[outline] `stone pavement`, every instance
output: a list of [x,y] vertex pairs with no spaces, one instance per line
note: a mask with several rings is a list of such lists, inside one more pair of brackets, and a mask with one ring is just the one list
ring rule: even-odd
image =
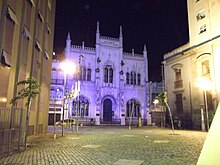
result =
[[[126,127],[118,126],[96,126],[92,127],[79,127],[78,133],[76,133],[74,128],[73,132],[66,129],[63,137],[58,133],[56,139],[53,139],[53,128],[49,127],[50,132],[44,135],[35,136],[29,137],[29,145],[26,151],[12,154],[9,156],[0,156],[0,164],[21,165],[45,165],[59,165],[61,164],[66,165],[70,164],[81,165],[139,165],[191,165],[196,164],[198,158],[207,133],[206,132],[192,131],[176,130],[174,135],[170,134],[173,132],[169,129],[165,129],[154,127],[143,127],[137,128],[135,127],[130,130]],[[55,131],[61,132],[61,127],[57,127]]]

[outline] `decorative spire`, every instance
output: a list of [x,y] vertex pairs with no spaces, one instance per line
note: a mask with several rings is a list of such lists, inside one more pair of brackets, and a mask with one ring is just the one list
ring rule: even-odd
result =
[[147,53],[146,44],[144,44],[144,48],[143,53],[144,57],[147,58]]
[[120,25],[120,37],[122,37],[122,25]]
[[70,36],[70,32],[68,32],[67,40],[71,40]]
[[85,48],[84,41],[82,43],[82,49],[84,49]]
[[97,26],[96,33],[100,33],[99,28],[99,21],[97,21]]
[[144,44],[144,51],[148,51],[146,49],[146,44]]
[[97,20],[97,24],[96,35],[96,44],[99,44],[100,33],[99,28],[99,22]]

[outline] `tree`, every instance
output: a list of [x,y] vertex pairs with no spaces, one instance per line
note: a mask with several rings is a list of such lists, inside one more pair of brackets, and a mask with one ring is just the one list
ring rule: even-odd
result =
[[163,104],[161,105],[164,105],[164,103],[167,108],[169,112],[170,122],[171,120],[171,125],[173,133],[174,135],[174,126],[173,122],[172,115],[170,108],[168,104],[167,92],[162,92],[158,94],[156,98],[157,99]]
[[25,87],[18,92],[17,96],[16,96],[10,101],[10,105],[11,103],[13,107],[16,107],[17,105],[17,101],[21,99],[27,99],[26,102],[25,106],[27,110],[26,116],[25,133],[25,142],[24,140],[25,146],[25,150],[27,146],[27,139],[28,129],[30,109],[32,99],[33,99],[38,95],[40,94],[40,87],[37,81],[38,80],[36,80],[32,78],[28,78],[25,80],[23,80],[17,83],[18,87],[20,85],[25,85]]

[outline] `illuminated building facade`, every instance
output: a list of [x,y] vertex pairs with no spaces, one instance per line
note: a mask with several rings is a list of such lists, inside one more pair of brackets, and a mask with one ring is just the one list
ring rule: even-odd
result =
[[[36,98],[32,100],[29,123],[29,135],[46,132],[47,129],[48,117],[50,86],[50,79],[52,58],[54,26],[56,0],[23,0],[19,1],[15,0],[1,0],[0,3],[0,73],[0,109],[1,113],[0,117],[1,126],[8,126],[3,121],[9,119],[6,115],[1,116],[5,111],[5,115],[10,112],[11,105],[9,104],[10,100],[14,97],[21,88],[19,88],[16,83],[29,77],[33,77],[39,82],[41,90],[41,94]],[[18,102],[18,107],[25,107],[26,100],[23,99]],[[18,121],[19,117],[14,116]]]
[[[220,66],[218,62],[220,61],[220,12],[216,12],[220,10],[220,2],[217,0],[187,0],[188,6],[189,41],[188,43],[164,55],[164,63],[165,79],[166,89],[168,93],[169,103],[171,108],[174,112],[174,116],[178,117],[181,120],[183,128],[201,129],[201,114],[207,121],[207,116],[205,112],[207,106],[209,121],[212,118],[220,99]],[[205,88],[210,87],[206,90],[200,87],[205,84],[200,80],[204,79],[211,83]],[[204,116],[200,113],[204,110]]]
[[[79,116],[82,118],[94,118],[97,125],[102,124],[119,124],[123,125],[128,124],[128,117],[132,116],[133,121],[137,123],[139,117],[147,124],[151,124],[150,115],[147,110],[147,100],[148,64],[146,47],[144,46],[143,54],[135,54],[133,49],[131,53],[123,52],[123,45],[122,26],[120,29],[119,38],[115,38],[100,36],[99,23],[97,23],[96,36],[96,43],[95,48],[89,47],[85,47],[84,41],[81,46],[71,45],[71,40],[70,33],[68,34],[66,42],[66,47],[64,52],[66,60],[71,60],[76,66],[76,70],[75,74],[67,77],[66,93],[68,93],[68,96],[66,100],[64,111],[64,119]],[[56,108],[57,120],[62,118],[62,103],[64,94],[63,75],[62,71],[59,65],[61,61],[54,61],[52,66],[51,89],[51,101],[50,112],[51,120],[53,120],[53,113],[55,106]],[[53,106],[52,102],[57,103]]]

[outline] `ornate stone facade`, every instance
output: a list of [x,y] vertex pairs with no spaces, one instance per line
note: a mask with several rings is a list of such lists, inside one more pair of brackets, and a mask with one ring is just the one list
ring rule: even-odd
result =
[[[132,117],[134,124],[141,116],[143,122],[150,124],[150,116],[147,110],[147,101],[148,63],[146,46],[144,46],[143,54],[135,54],[133,49],[131,53],[123,52],[123,45],[122,26],[120,29],[119,38],[113,38],[102,36],[100,34],[99,27],[99,23],[97,23],[96,38],[96,43],[95,48],[85,47],[84,43],[83,41],[82,46],[71,45],[70,33],[68,34],[66,42],[65,55],[65,59],[73,62],[76,68],[74,75],[67,75],[66,88],[67,93],[74,92],[73,97],[68,99],[68,105],[64,113],[64,118],[67,118],[79,116],[82,118],[94,118],[97,125],[102,124],[118,124],[125,125],[128,121],[128,117]],[[54,61],[53,63],[51,91],[51,98],[55,98],[62,103],[63,99],[62,97],[53,96],[57,93],[57,88],[59,88],[60,95],[63,96],[64,87],[63,83],[57,84],[55,80],[64,79],[59,65],[62,61]],[[58,112],[59,116],[63,111]],[[79,86],[81,90],[76,90]]]

